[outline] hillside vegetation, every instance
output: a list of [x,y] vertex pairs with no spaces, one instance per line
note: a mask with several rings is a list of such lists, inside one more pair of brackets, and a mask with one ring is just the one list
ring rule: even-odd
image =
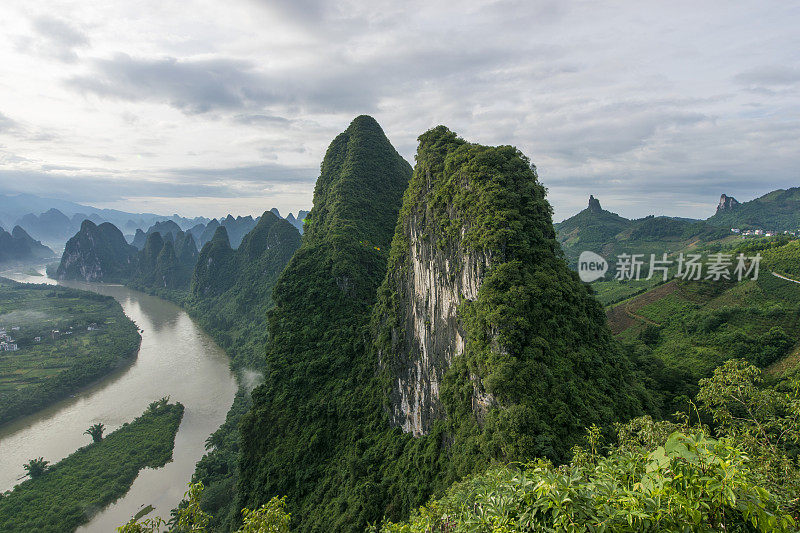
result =
[[778,189],[753,200],[735,205],[729,209],[720,210],[713,216],[708,219],[709,224],[729,228],[774,230],[775,231],[795,231],[800,229],[800,187],[785,189]]
[[[626,368],[623,356],[612,348],[602,311],[562,260],[543,192],[527,159],[511,147],[485,147],[464,142],[441,126],[421,136],[416,168],[404,199],[399,225],[395,223],[410,171],[372,119],[360,116],[331,144],[325,159],[301,246],[278,281],[273,296],[277,305],[269,314],[270,335],[265,383],[254,391],[253,407],[241,423],[241,472],[239,508],[257,508],[275,496],[284,496],[297,531],[360,531],[381,517],[400,518],[454,481],[483,469],[493,461],[532,458],[536,452],[562,458],[587,424],[639,413],[639,390],[625,382]],[[399,275],[405,266],[400,259],[409,252],[406,217],[415,210],[428,212],[426,240],[447,251],[467,226],[463,250],[479,250],[498,257],[475,302],[463,306],[460,316],[469,335],[468,353],[447,372],[442,391],[448,414],[427,435],[417,438],[393,428],[387,414],[389,366],[379,373],[380,324],[394,325],[390,309],[400,302],[391,279],[378,291],[389,258],[391,276]],[[469,373],[475,372],[498,401],[481,422],[470,406],[474,389]],[[550,297],[544,300],[533,296],[543,289]],[[391,252],[385,250],[396,226]],[[484,332],[498,330],[495,341]],[[550,405],[543,399],[553,395],[557,400]]]
[[646,258],[651,254],[674,253],[684,250],[691,250],[700,243],[707,244],[714,241],[726,239],[731,240],[730,228],[717,226],[711,219],[707,221],[681,219],[662,216],[650,216],[640,219],[627,219],[616,214],[602,209],[598,200],[591,196],[588,208],[556,225],[558,240],[571,266],[576,268],[578,255],[584,251],[592,251],[604,257],[610,264],[610,275],[615,274],[615,258],[621,254],[644,254]]
[[369,316],[378,285],[384,276],[389,247],[403,193],[411,175],[411,167],[398,155],[373,118],[361,116],[329,145],[314,192],[314,207],[307,217],[302,243],[276,284],[273,294],[276,306],[269,314],[270,339],[267,350],[265,383],[253,392],[253,409],[244,417],[241,428],[241,474],[239,507],[257,508],[275,495],[285,495],[303,530],[356,530],[380,512],[384,491],[369,487],[359,473],[367,473],[381,458],[365,449],[373,445],[368,422],[381,415],[374,384],[375,366],[367,351]]
[[495,531],[602,531],[625,532],[689,531],[795,531],[798,524],[800,471],[794,457],[800,433],[800,382],[796,378],[773,387],[764,387],[758,370],[742,361],[731,361],[715,371],[713,377],[702,381],[697,400],[702,413],[714,421],[714,430],[697,421],[657,422],[648,416],[618,425],[614,444],[605,443],[596,427],[588,428],[585,446],[574,448],[571,463],[560,467],[541,459],[522,464],[493,467],[486,472],[451,487],[443,498],[434,500],[417,510],[409,521],[402,523],[385,523],[377,529],[384,533],[405,533]]
[[[409,341],[403,315],[416,305],[413,294],[419,280],[410,281],[407,274],[429,258],[419,250],[428,242],[443,252],[440,257],[457,265],[452,276],[476,276],[467,283],[480,285],[476,295],[460,296],[457,325],[466,344],[463,353],[439,363],[445,367],[439,386],[445,416],[434,431],[453,441],[446,453],[446,471],[437,475],[452,481],[493,460],[509,461],[541,456],[563,461],[573,443],[591,423],[602,425],[640,413],[642,392],[630,383],[627,363],[611,339],[602,309],[565,263],[553,230],[550,207],[530,161],[512,146],[489,147],[468,143],[442,126],[421,135],[414,176],[406,195],[390,257],[388,279],[380,289],[376,317],[380,326],[378,347],[384,355],[384,379],[391,384],[402,367],[417,364],[410,352],[410,362],[403,361]],[[473,257],[479,257],[476,273],[463,274]],[[431,323],[432,329],[449,327],[444,323]],[[438,279],[436,285],[448,285],[446,280]],[[486,405],[475,408],[482,397]]]
[[626,349],[643,371],[643,379],[651,391],[658,391],[665,414],[686,408],[686,399],[696,392],[699,379],[709,376],[714,369],[729,359],[743,359],[760,368],[766,368],[794,353],[800,335],[800,285],[772,276],[772,271],[796,272],[796,259],[800,259],[797,241],[763,241],[742,244],[740,240],[738,245],[724,251],[733,254],[744,253],[750,256],[760,253],[762,257],[758,279],[744,279],[740,281],[686,281],[678,279],[646,291],[640,295],[612,307],[607,312],[612,329],[626,345]]

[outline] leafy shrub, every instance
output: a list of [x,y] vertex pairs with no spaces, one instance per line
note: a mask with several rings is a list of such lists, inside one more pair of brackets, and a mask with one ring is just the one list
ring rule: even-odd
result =
[[774,387],[763,387],[759,370],[743,361],[729,361],[715,371],[712,377],[702,381],[698,402],[715,420],[717,437],[711,437],[707,426],[689,425],[687,417],[679,424],[640,417],[617,427],[617,442],[606,454],[600,453],[600,430],[594,426],[587,431],[588,449],[575,447],[572,464],[556,467],[544,460],[494,468],[450,488],[445,496],[418,509],[407,523],[387,522],[373,530],[388,533],[492,531],[718,531],[790,531],[797,526],[800,471],[795,448],[800,440],[800,380],[787,380]]

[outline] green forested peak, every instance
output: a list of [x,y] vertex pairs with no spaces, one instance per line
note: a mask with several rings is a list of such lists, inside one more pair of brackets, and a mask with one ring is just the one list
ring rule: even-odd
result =
[[224,225],[217,227],[213,236],[210,242],[211,243],[218,246],[226,246],[230,249],[230,242],[227,230]]
[[[639,408],[638,390],[629,382],[627,362],[613,344],[601,307],[565,263],[552,226],[552,211],[531,161],[513,146],[487,146],[466,142],[441,125],[421,135],[414,173],[406,195],[391,251],[388,272],[375,309],[376,346],[387,362],[386,382],[399,384],[391,400],[405,416],[412,411],[403,403],[433,396],[417,383],[413,368],[444,369],[442,377],[422,376],[436,382],[452,432],[473,435],[465,440],[455,438],[451,454],[472,456],[470,445],[486,454],[483,460],[520,460],[542,454],[561,461],[587,424],[612,422],[616,416],[635,414]],[[458,325],[448,322],[449,312],[437,320],[436,307],[421,314],[417,287],[432,278],[443,293],[462,294],[457,310]],[[489,392],[497,409],[487,411],[485,426],[479,427],[474,390]],[[462,354],[449,360],[452,339],[447,332],[457,330],[466,345]],[[422,349],[404,331],[427,331]],[[477,287],[477,292],[467,298],[465,285]],[[432,274],[416,274],[430,267]],[[480,265],[471,267],[472,256]]]
[[160,232],[155,232],[148,235],[145,243],[144,250],[145,256],[155,258],[160,252],[164,245],[164,240]]
[[329,236],[368,242],[380,247],[388,246],[396,221],[395,200],[399,201],[411,175],[411,167],[395,150],[376,121],[371,117],[363,115],[355,118],[347,129],[336,137],[330,145],[321,166],[321,172],[316,184],[314,195],[314,207],[306,219],[306,239],[313,241]]
[[427,131],[418,137],[419,144],[416,159],[419,161],[421,157],[430,157],[439,154],[442,158],[450,151],[466,143],[467,142],[444,125],[439,125]]
[[240,251],[246,254],[249,258],[254,259],[260,256],[266,250],[275,245],[280,245],[284,241],[293,237],[299,232],[292,224],[280,217],[275,215],[273,211],[265,211],[254,228],[244,237],[239,247]]
[[[420,135],[415,168],[404,209],[405,216],[412,210],[428,210],[424,218],[425,230],[430,232],[440,246],[446,246],[456,241],[472,248],[486,248],[489,253],[516,251],[520,253],[540,249],[544,243],[549,253],[558,252],[552,227],[550,204],[544,199],[545,190],[539,183],[535,168],[527,157],[513,146],[486,146],[469,143],[444,126],[440,125]],[[530,257],[519,257],[526,261]]]

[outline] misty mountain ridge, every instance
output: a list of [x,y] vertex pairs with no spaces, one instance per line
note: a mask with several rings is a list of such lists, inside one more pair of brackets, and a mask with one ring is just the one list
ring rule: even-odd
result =
[[6,231],[0,226],[0,264],[10,264],[20,262],[26,262],[50,258],[56,255],[54,251],[37,240],[33,239],[24,229],[19,226],[14,226],[11,233]]
[[[189,218],[178,215],[159,215],[151,213],[133,213],[110,209],[102,209],[67,201],[40,197],[30,194],[0,194],[0,225],[7,227],[20,226],[32,237],[56,249],[62,248],[67,240],[79,231],[83,220],[89,220],[97,225],[111,221],[125,236],[127,241],[141,249],[144,245],[147,236],[155,231],[175,235],[179,231],[187,231],[192,234],[197,245],[201,247],[213,237],[215,227],[220,223],[228,228],[233,248],[237,247],[244,236],[254,227],[258,220],[249,215],[234,217],[230,215],[219,220],[202,217]],[[308,211],[300,210],[296,217],[291,213],[285,218],[302,233],[304,219]],[[217,222],[203,237],[204,232],[212,221]],[[273,212],[280,217],[278,210],[273,207]]]

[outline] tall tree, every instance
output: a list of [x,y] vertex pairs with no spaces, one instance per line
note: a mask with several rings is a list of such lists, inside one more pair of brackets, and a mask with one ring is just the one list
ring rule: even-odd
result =
[[100,423],[96,423],[89,427],[84,433],[91,436],[95,444],[101,441],[103,437],[103,433],[105,428],[104,424]]
[[23,468],[27,471],[27,475],[34,479],[39,477],[44,474],[47,470],[49,462],[43,459],[43,457],[38,457],[40,458],[30,460],[27,464],[23,465]]

